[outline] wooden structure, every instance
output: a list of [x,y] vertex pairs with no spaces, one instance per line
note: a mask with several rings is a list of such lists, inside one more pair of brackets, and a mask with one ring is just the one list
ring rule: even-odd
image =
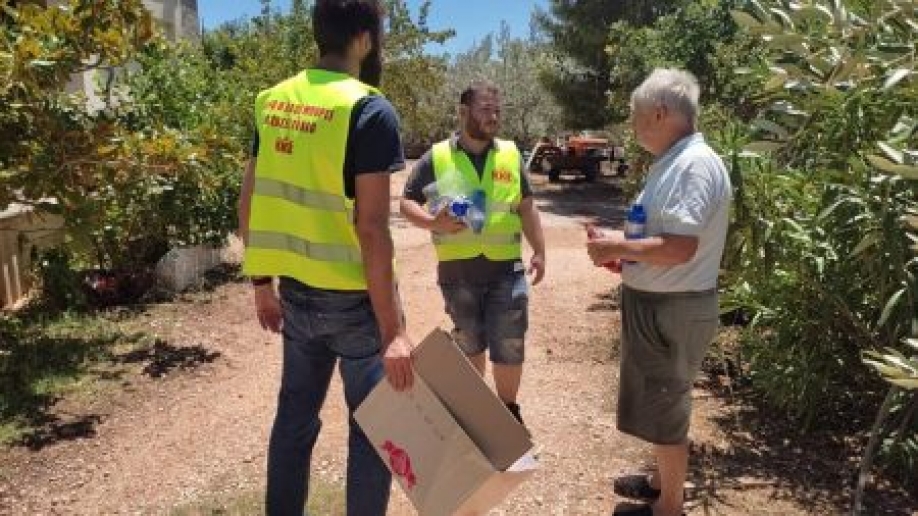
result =
[[33,284],[32,261],[39,251],[63,244],[63,220],[60,216],[40,213],[27,206],[14,204],[4,211],[0,212],[0,308],[10,308],[26,297]]

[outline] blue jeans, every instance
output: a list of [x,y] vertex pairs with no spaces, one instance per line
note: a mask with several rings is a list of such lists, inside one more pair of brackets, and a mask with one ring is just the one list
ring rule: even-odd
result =
[[380,355],[381,339],[367,292],[332,292],[312,288],[288,278],[281,278],[280,289],[283,312],[283,369],[277,411],[269,444],[266,506],[268,516],[302,516],[307,497],[311,456],[321,427],[320,413],[336,362],[343,380],[345,399],[350,415],[346,500],[348,516],[384,516],[388,505],[391,482],[391,474],[353,418],[353,412],[384,376],[384,368]]

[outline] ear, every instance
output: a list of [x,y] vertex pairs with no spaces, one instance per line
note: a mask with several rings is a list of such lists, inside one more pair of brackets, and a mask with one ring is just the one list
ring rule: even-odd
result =
[[364,59],[373,49],[373,39],[370,31],[362,31],[357,37],[355,41],[355,49],[360,59]]
[[658,106],[655,110],[655,117],[658,122],[664,120],[668,115],[668,109],[664,106]]

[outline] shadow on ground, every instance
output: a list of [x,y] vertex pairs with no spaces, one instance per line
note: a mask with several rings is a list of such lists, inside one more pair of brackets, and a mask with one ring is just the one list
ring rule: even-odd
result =
[[89,407],[78,413],[68,414],[59,406],[64,397],[81,391],[94,392],[94,386],[126,382],[131,373],[127,365],[142,365],[141,373],[152,378],[160,378],[175,370],[188,370],[216,360],[220,355],[200,345],[176,346],[160,339],[152,339],[142,333],[124,334],[109,320],[88,317],[57,322],[32,323],[0,335],[0,437],[10,444],[37,450],[59,442],[93,437],[102,417]]
[[[620,290],[618,286],[614,288],[597,296],[597,300],[595,301],[587,307],[587,312],[612,312],[619,311],[620,307]],[[610,271],[609,274],[613,274]]]
[[176,369],[187,370],[193,369],[205,363],[211,363],[221,356],[219,352],[210,351],[202,345],[180,346],[175,346],[161,339],[156,339],[152,345],[127,353],[118,357],[119,361],[125,363],[141,363],[145,364],[142,371],[145,375],[155,378],[159,378]]
[[[723,491],[766,489],[773,492],[773,498],[811,501],[814,511],[820,508],[833,514],[844,514],[850,512],[861,449],[867,437],[850,431],[824,430],[803,434],[789,421],[755,400],[743,396],[732,399],[727,412],[712,418],[713,422],[726,431],[728,445],[724,448],[702,445],[693,447],[693,479],[697,492],[695,496],[702,505],[724,507]],[[918,507],[918,502],[902,489],[880,479],[880,484],[872,483],[866,494],[865,514],[908,516]]]
[[534,175],[532,181],[540,211],[562,216],[578,218],[585,222],[592,222],[603,227],[620,229],[624,220],[627,202],[623,195],[620,178],[604,175],[600,177],[594,182],[587,182],[581,179],[572,178],[549,184],[545,176]]
[[66,418],[47,413],[41,413],[42,422],[36,421],[36,429],[26,434],[17,443],[33,451],[38,451],[48,446],[61,442],[95,437],[96,433],[95,428],[102,418],[97,414],[89,414],[70,418]]
[[[712,350],[705,362],[703,374],[695,384],[708,395],[723,400],[725,408],[708,417],[711,423],[722,430],[725,441],[716,444],[692,443],[690,478],[691,487],[685,492],[688,505],[704,510],[703,514],[748,513],[749,507],[730,507],[734,492],[762,490],[773,500],[786,500],[809,505],[803,507],[807,514],[850,514],[862,448],[868,439],[864,428],[869,428],[873,414],[867,410],[838,409],[853,414],[846,428],[825,428],[805,433],[779,410],[772,408],[752,394],[748,381],[729,356],[720,357]],[[864,515],[914,516],[918,507],[918,500],[906,490],[918,491],[918,486],[898,486],[874,470],[865,498]],[[609,293],[600,295],[588,310],[618,312],[617,295]]]

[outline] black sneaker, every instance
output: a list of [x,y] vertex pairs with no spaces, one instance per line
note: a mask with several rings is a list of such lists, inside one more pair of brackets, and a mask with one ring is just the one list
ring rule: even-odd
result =
[[637,500],[654,501],[660,496],[661,492],[651,486],[647,476],[635,474],[633,475],[627,475],[615,478],[613,482],[613,491],[620,496]]
[[[627,503],[620,503],[614,509],[613,516],[653,516],[653,508],[649,505],[635,505]],[[681,514],[685,516],[685,512]]]

